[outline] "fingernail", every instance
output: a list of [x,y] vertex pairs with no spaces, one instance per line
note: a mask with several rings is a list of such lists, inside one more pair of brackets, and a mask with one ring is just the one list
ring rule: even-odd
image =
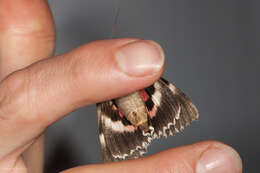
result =
[[131,42],[119,48],[115,54],[115,58],[121,71],[125,73],[130,76],[143,77],[141,76],[153,75],[159,72],[161,69],[164,63],[164,54],[162,48],[156,43],[152,41],[148,40],[137,40],[139,41]]
[[230,147],[223,144],[216,144],[203,153],[200,159],[197,164],[196,169],[196,173],[242,173],[242,162],[239,155],[238,154],[235,150]]

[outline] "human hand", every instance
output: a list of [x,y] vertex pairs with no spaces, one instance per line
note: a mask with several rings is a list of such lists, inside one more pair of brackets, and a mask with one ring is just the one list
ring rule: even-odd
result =
[[[43,132],[51,124],[60,119],[77,108],[123,95],[145,87],[156,81],[162,73],[164,64],[164,58],[161,48],[154,42],[131,38],[127,39],[118,39],[98,41],[86,44],[67,53],[53,57],[55,42],[55,31],[52,17],[46,0],[0,0],[0,81],[0,125],[0,173],[11,173],[42,172],[43,158]],[[129,172],[133,173],[144,172],[221,172],[238,173],[242,172],[241,160],[238,155],[232,148],[215,141],[208,141],[168,150],[145,158],[125,162],[83,166],[64,171],[67,173],[78,172]],[[117,59],[120,54],[120,60]]]

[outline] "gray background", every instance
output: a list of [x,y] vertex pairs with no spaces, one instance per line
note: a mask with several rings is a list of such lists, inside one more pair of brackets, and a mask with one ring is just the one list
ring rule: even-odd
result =
[[[258,132],[260,128],[259,105],[259,94],[258,90],[260,83],[258,78],[260,61],[259,56],[259,33],[260,29],[259,18],[260,14],[259,1],[247,0],[204,1],[170,0],[124,0],[120,2],[121,11],[116,37],[138,37],[155,40],[161,44],[166,54],[166,64],[164,76],[190,96],[200,111],[200,119],[182,133],[170,138],[154,141],[149,149],[149,155],[170,148],[209,139],[219,140],[234,147],[241,155],[244,165],[244,172],[249,173],[257,172],[260,141]],[[102,163],[98,135],[96,109],[94,105],[74,112],[70,115],[50,127],[47,132],[46,157],[46,172],[50,173],[55,172],[78,165],[98,163]],[[107,38],[110,36],[115,10],[115,0],[51,0],[50,3],[57,26],[57,54],[65,52],[75,47],[90,41]]]

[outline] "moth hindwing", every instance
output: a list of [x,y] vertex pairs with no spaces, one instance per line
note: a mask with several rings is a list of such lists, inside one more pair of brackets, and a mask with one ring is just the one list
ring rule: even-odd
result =
[[147,88],[117,99],[104,102],[97,104],[99,135],[103,158],[105,162],[117,161],[129,159],[138,158],[145,153],[152,139],[171,136],[182,130],[193,121],[198,119],[198,111],[191,101],[182,91],[178,89],[172,84],[161,77],[157,82]]

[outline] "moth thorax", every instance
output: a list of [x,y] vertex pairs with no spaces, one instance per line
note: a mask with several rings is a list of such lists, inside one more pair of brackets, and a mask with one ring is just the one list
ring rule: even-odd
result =
[[116,103],[122,113],[126,118],[128,120],[134,125],[137,127],[140,127],[141,130],[143,130],[147,131],[148,129],[148,124],[147,119],[148,113],[145,105],[139,92],[135,92],[133,93],[115,100]]

